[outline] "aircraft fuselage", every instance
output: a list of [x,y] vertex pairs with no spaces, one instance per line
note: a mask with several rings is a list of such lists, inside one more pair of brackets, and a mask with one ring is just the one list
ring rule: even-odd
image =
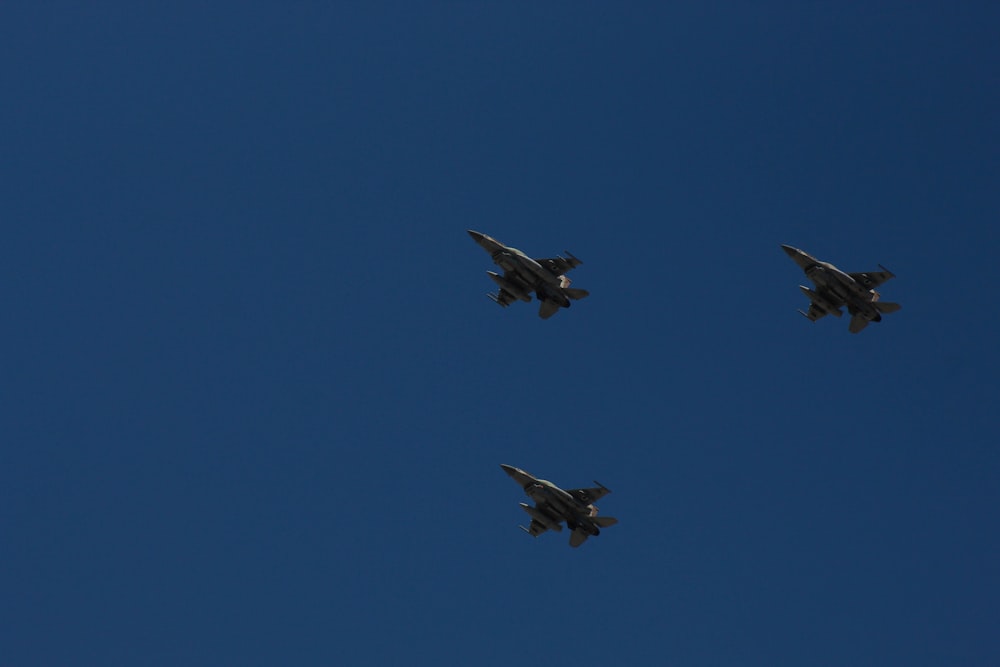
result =
[[852,308],[870,315],[869,320],[878,321],[882,318],[873,304],[880,297],[875,290],[866,288],[849,275],[836,267],[826,262],[817,262],[804,270],[806,275],[816,286],[818,294],[835,303],[840,302],[846,304]]

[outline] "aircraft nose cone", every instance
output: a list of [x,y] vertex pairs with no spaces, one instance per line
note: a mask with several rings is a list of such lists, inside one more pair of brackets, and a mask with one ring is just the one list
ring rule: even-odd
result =
[[794,258],[797,256],[802,254],[802,251],[789,245],[782,244],[781,247],[786,253],[790,257]]
[[535,482],[535,478],[527,472],[513,466],[505,464],[501,464],[500,467],[514,480],[523,488],[529,484]]
[[472,239],[481,247],[488,252],[492,254],[502,249],[503,245],[493,238],[488,235],[472,230],[467,230],[467,232]]
[[807,270],[819,262],[807,252],[789,245],[782,244],[781,247],[785,252],[797,265],[804,270]]

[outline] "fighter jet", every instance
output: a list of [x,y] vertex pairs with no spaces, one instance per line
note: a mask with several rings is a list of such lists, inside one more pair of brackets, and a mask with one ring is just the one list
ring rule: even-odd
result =
[[612,517],[598,517],[598,508],[592,504],[611,491],[596,481],[597,487],[591,488],[563,490],[548,481],[536,478],[527,472],[509,465],[501,464],[501,468],[523,488],[525,492],[535,503],[534,507],[524,503],[518,504],[532,518],[529,527],[519,526],[534,538],[548,530],[559,532],[563,529],[561,524],[564,520],[571,532],[569,543],[571,547],[579,547],[590,535],[600,535],[600,528],[615,525],[619,521]]
[[803,269],[806,275],[816,286],[815,291],[800,285],[800,289],[811,301],[808,312],[798,311],[808,319],[814,321],[830,314],[840,318],[842,314],[841,307],[845,305],[852,317],[849,326],[850,333],[858,333],[872,321],[878,322],[882,320],[882,314],[896,312],[902,307],[898,303],[879,301],[880,295],[875,288],[896,275],[880,264],[881,272],[846,273],[829,263],[820,261],[802,250],[783,244],[782,249]]
[[581,299],[589,295],[589,291],[569,287],[571,281],[564,274],[582,262],[567,251],[568,258],[561,257],[542,259],[532,259],[520,250],[503,244],[489,236],[473,230],[466,231],[485,251],[489,252],[495,264],[504,269],[503,276],[491,271],[486,272],[500,289],[496,294],[488,294],[489,298],[505,308],[515,300],[531,302],[530,294],[533,290],[541,303],[539,315],[543,320],[549,318],[561,307],[569,308],[572,300]]

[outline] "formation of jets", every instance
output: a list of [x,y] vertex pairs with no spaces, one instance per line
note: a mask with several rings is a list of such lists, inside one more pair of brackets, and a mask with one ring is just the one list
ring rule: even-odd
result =
[[[811,300],[808,311],[798,310],[807,319],[815,321],[827,315],[841,317],[845,306],[851,316],[849,331],[857,334],[871,322],[881,322],[882,315],[900,310],[899,303],[881,301],[876,288],[896,275],[879,264],[881,271],[846,273],[830,263],[821,261],[804,251],[789,245],[781,245],[786,254],[801,267],[816,289],[800,285],[800,290]],[[571,287],[565,273],[583,263],[566,250],[566,257],[535,259],[480,232],[468,230],[468,234],[491,255],[493,262],[504,270],[503,276],[491,271],[486,272],[499,288],[498,292],[487,294],[492,300],[505,308],[516,300],[530,302],[532,291],[541,303],[539,317],[547,319],[560,309],[570,307],[572,302],[590,295],[586,290]],[[520,527],[535,538],[548,530],[559,532],[565,523],[570,532],[570,546],[578,547],[591,536],[600,535],[600,529],[619,523],[614,517],[600,516],[594,502],[611,492],[599,482],[594,488],[564,489],[510,465],[501,464],[501,468],[518,483],[535,504],[520,503],[520,507],[532,518],[528,527]]]

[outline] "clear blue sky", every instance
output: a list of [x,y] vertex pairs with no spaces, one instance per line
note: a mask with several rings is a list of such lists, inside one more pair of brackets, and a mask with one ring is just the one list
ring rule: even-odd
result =
[[[0,666],[129,665],[608,665],[1000,665],[1000,458],[998,329],[1000,10],[996,3],[742,2],[639,3],[13,2],[0,7],[0,378]],[[471,227],[541,257],[568,249],[586,262],[571,277],[593,295],[545,322],[525,303],[503,310],[487,301],[489,257],[464,234]],[[802,320],[801,273],[778,244],[794,244],[853,272],[885,264],[899,276],[881,291],[904,309],[854,337],[843,320]],[[622,523],[573,551],[562,533],[532,540],[517,529],[523,495],[497,465],[508,462],[571,488],[599,480],[615,492],[599,504]]]

